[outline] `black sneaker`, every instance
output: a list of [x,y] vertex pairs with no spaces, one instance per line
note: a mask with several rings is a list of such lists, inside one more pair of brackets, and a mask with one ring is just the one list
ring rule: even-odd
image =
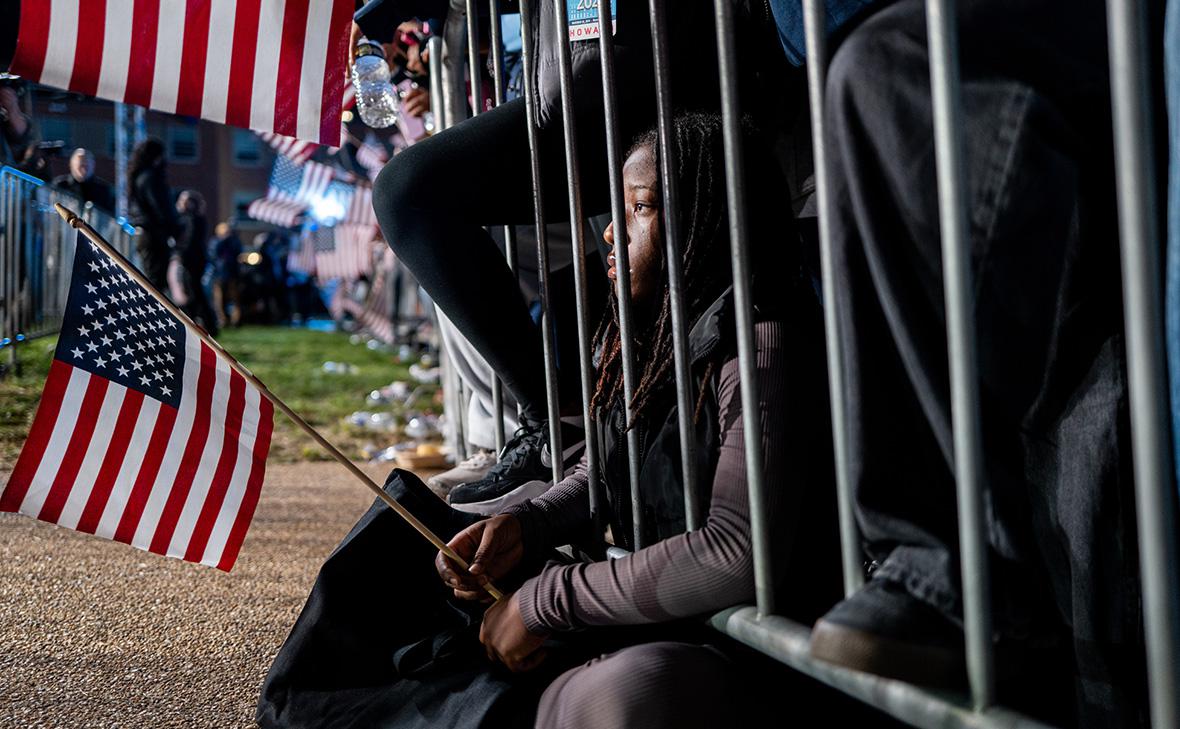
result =
[[449,502],[453,504],[465,504],[482,502],[497,498],[530,481],[551,481],[551,462],[548,451],[548,422],[521,426],[501,452],[499,462],[490,469],[483,479],[456,486],[449,494]]
[[955,690],[965,688],[966,678],[963,642],[964,635],[960,627],[930,605],[912,596],[899,584],[887,579],[872,579],[858,591],[838,604],[817,622],[811,636],[810,651],[812,657],[848,668],[919,685]]

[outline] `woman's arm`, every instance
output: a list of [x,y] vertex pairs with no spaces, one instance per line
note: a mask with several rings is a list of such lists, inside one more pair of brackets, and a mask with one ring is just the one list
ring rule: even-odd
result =
[[[521,587],[516,596],[524,623],[534,633],[568,630],[589,626],[651,623],[705,613],[752,600],[754,593],[752,555],[738,361],[734,358],[723,365],[718,388],[721,437],[719,458],[714,477],[709,513],[704,527],[660,542],[619,560],[565,566],[551,565]],[[767,321],[756,326],[757,364],[761,427],[769,514],[774,515],[797,506],[801,490],[787,479],[789,451],[782,439],[783,424],[791,412],[783,323]]]
[[586,460],[584,455],[574,470],[559,483],[540,496],[529,501],[511,507],[502,512],[516,517],[520,523],[523,544],[527,555],[537,555],[561,545],[577,541],[588,534],[592,525],[589,512],[588,479]]

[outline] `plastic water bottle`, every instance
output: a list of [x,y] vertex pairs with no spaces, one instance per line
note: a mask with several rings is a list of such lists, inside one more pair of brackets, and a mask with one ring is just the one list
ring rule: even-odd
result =
[[397,93],[391,83],[390,71],[380,45],[371,41],[364,41],[359,46],[352,71],[353,81],[356,91],[357,108],[362,121],[371,128],[386,128],[396,123],[398,111]]

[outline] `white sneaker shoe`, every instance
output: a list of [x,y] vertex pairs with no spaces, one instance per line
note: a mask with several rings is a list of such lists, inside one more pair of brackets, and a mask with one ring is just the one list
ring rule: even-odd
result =
[[449,470],[431,477],[427,481],[428,487],[445,500],[451,490],[459,484],[482,479],[490,468],[497,462],[496,456],[490,451],[479,450],[453,468]]

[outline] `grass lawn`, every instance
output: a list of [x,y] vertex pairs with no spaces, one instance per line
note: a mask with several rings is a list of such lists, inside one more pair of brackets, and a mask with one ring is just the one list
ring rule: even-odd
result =
[[[349,456],[359,460],[362,447],[370,443],[384,448],[398,439],[396,434],[371,432],[343,421],[353,411],[378,409],[366,403],[366,394],[395,380],[409,380],[408,363],[399,363],[394,355],[349,343],[349,335],[279,327],[247,327],[224,330],[217,340],[251,370],[278,396]],[[23,345],[19,355],[24,369],[20,376],[10,375],[0,380],[0,470],[12,468],[28,432],[53,353],[56,338],[46,338]],[[285,416],[277,412],[270,459],[277,463],[330,458]],[[436,387],[429,387],[413,405],[417,410],[442,411],[435,403]],[[324,361],[344,362],[356,366],[356,374],[336,374],[323,371]]]

